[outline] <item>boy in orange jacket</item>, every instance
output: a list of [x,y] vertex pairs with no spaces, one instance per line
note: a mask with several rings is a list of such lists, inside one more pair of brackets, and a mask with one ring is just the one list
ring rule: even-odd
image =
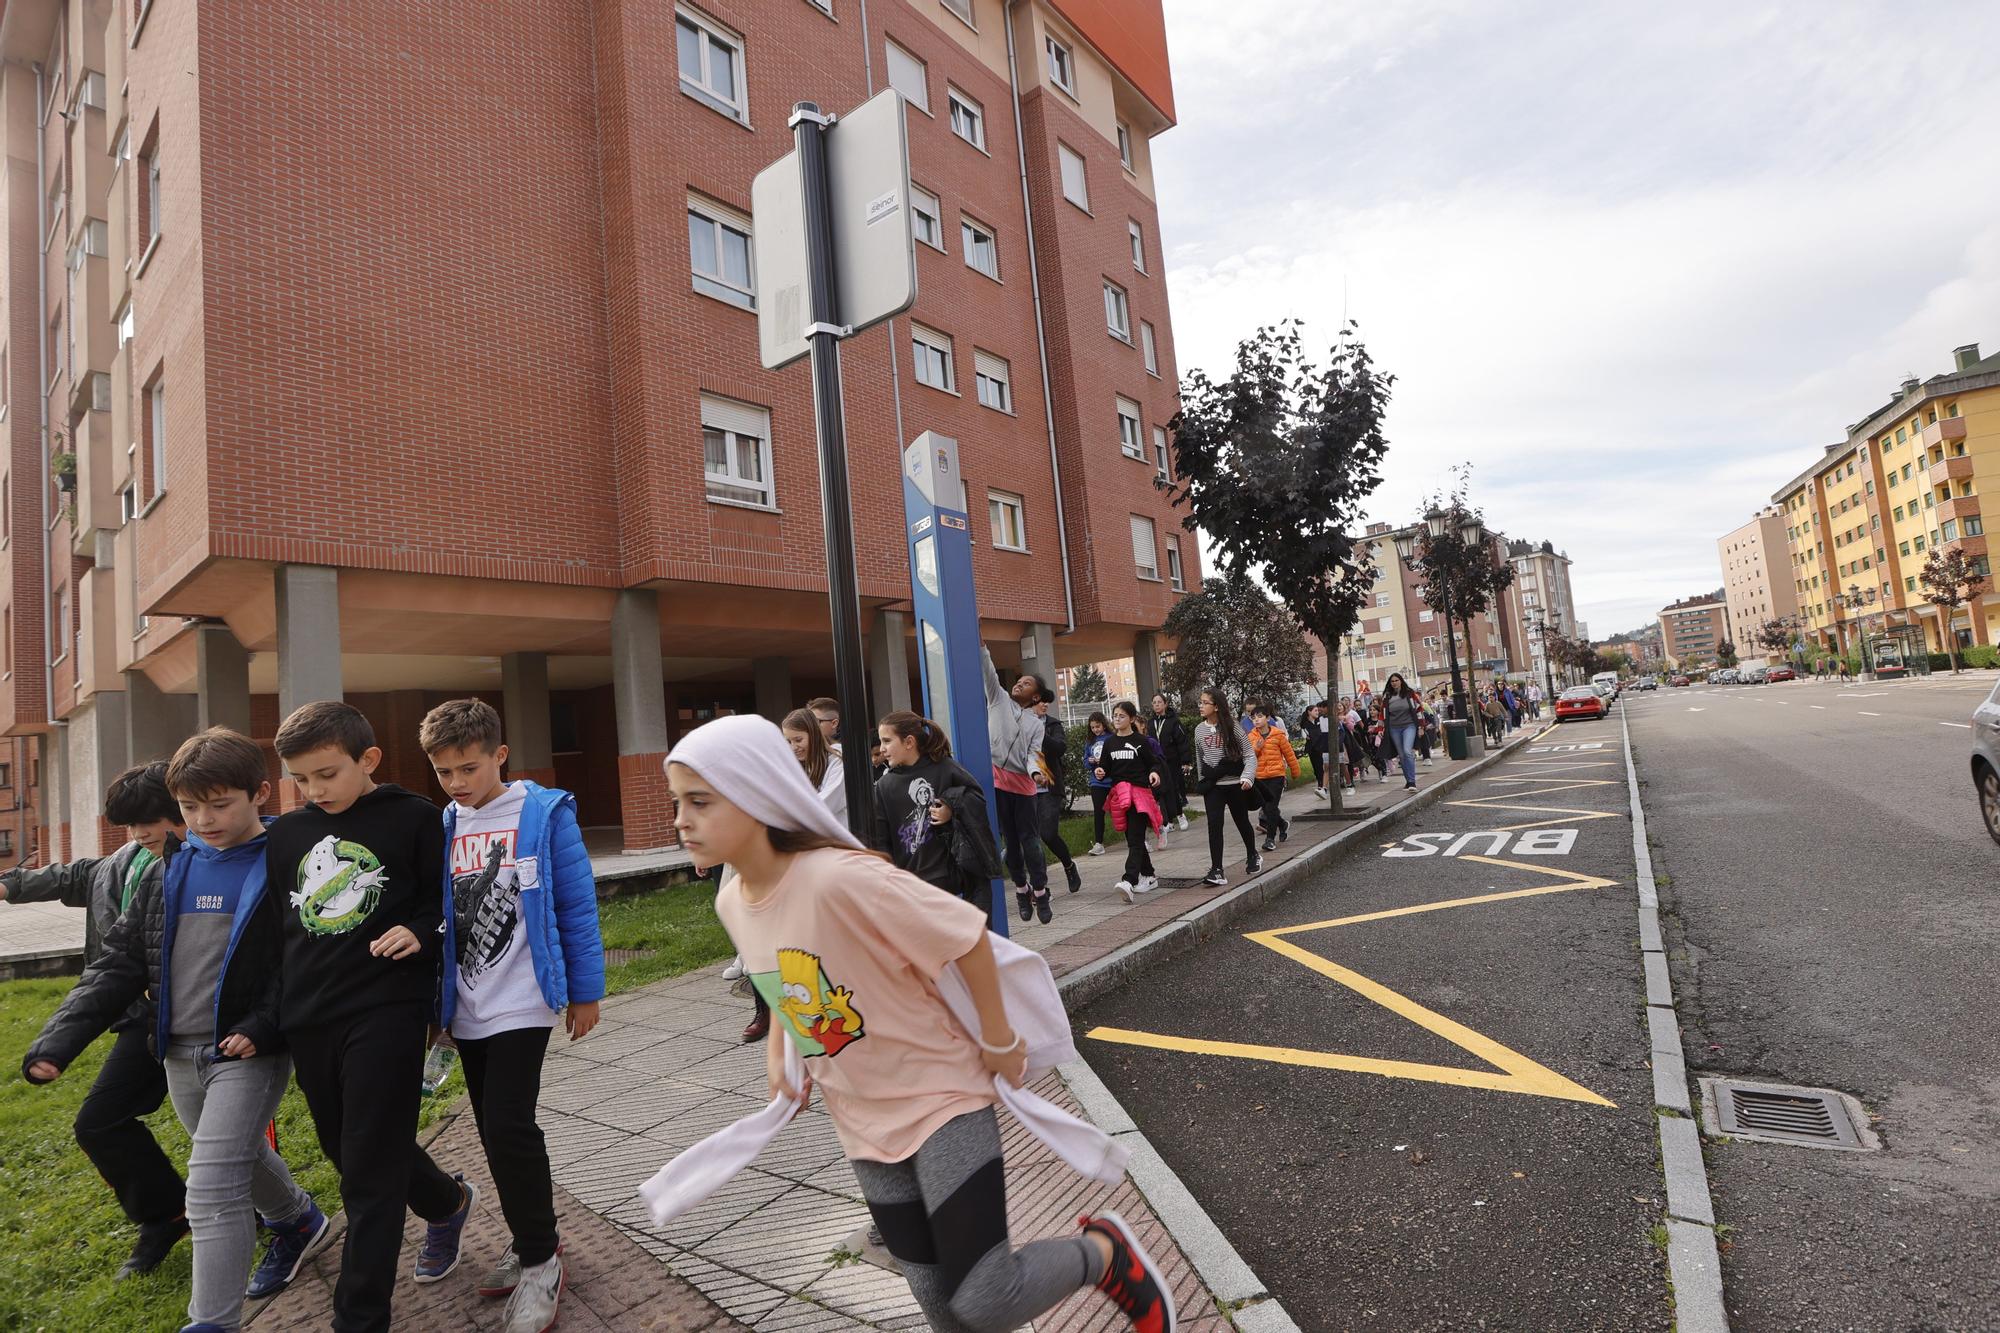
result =
[[1295,751],[1285,730],[1274,725],[1267,705],[1258,702],[1252,713],[1252,728],[1248,738],[1256,760],[1256,790],[1261,803],[1260,821],[1267,834],[1261,848],[1267,853],[1289,837],[1289,822],[1281,813],[1281,799],[1286,788],[1286,775],[1296,778],[1302,771]]

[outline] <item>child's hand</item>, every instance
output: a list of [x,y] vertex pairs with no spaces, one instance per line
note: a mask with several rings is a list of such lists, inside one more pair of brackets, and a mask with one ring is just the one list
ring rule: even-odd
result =
[[1105,770],[1100,766],[1094,770],[1094,775],[1101,780],[1105,778]]
[[29,1065],[27,1071],[29,1078],[38,1083],[51,1082],[60,1077],[62,1070],[50,1061],[40,1060]]
[[253,1041],[239,1032],[232,1032],[218,1043],[218,1049],[222,1055],[232,1058],[253,1058],[256,1054],[256,1049]]
[[1014,1050],[1004,1053],[995,1053],[982,1049],[982,1061],[988,1072],[1007,1081],[1011,1086],[1020,1087],[1026,1073],[1027,1047],[1025,1041],[1019,1041]]
[[953,817],[951,806],[942,801],[934,801],[929,808],[930,822],[934,825],[943,825],[950,822]]
[[599,1022],[600,1009],[598,1002],[572,1002],[567,1008],[565,1015],[565,1026],[571,1041],[579,1040],[590,1032]]
[[412,956],[419,952],[420,944],[416,936],[405,926],[399,925],[391,928],[371,943],[369,949],[373,955],[394,960]]
[[1160,776],[1157,772],[1148,774],[1149,785],[1156,788],[1160,785]]

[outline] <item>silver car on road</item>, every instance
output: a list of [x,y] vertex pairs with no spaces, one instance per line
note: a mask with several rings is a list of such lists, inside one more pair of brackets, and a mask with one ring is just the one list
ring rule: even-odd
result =
[[2000,843],[2000,684],[1994,689],[1973,713],[1973,751],[1970,764],[1981,812],[1990,835]]

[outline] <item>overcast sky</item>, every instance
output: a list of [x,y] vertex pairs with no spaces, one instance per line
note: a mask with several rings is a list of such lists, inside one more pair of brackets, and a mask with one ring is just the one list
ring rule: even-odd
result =
[[1580,612],[1596,638],[1643,624],[1665,602],[1721,586],[1715,543],[1911,374],[1940,373],[1958,343],[2000,351],[2000,76],[2000,3],[1967,3],[1621,6],[1396,0],[1165,0],[1180,124],[1153,142],[1179,365],[1225,373],[1240,337],[1287,314],[1305,318],[1309,343],[1329,343],[1346,308],[1397,387],[1388,425],[1392,448],[1373,516],[1403,522],[1454,461],[1472,461],[1475,499],[1498,528],[1568,550]]

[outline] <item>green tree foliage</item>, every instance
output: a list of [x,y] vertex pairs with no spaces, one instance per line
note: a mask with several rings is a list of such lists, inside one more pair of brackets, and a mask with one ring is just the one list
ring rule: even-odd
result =
[[1978,573],[1959,546],[1932,549],[1918,577],[1925,599],[1940,608],[1944,638],[1953,674],[1960,670],[1956,640],[1950,629],[1957,609],[1982,591],[1987,583],[1986,577]]
[[1314,679],[1311,649],[1292,618],[1247,576],[1221,574],[1204,582],[1202,590],[1178,601],[1161,629],[1178,642],[1174,657],[1164,673],[1163,683],[1171,696],[1190,702],[1202,687],[1212,685],[1225,691],[1233,707],[1249,697],[1286,701]]
[[1077,669],[1071,680],[1070,699],[1077,704],[1101,702],[1108,698],[1108,684],[1102,672],[1094,664],[1086,664]]

